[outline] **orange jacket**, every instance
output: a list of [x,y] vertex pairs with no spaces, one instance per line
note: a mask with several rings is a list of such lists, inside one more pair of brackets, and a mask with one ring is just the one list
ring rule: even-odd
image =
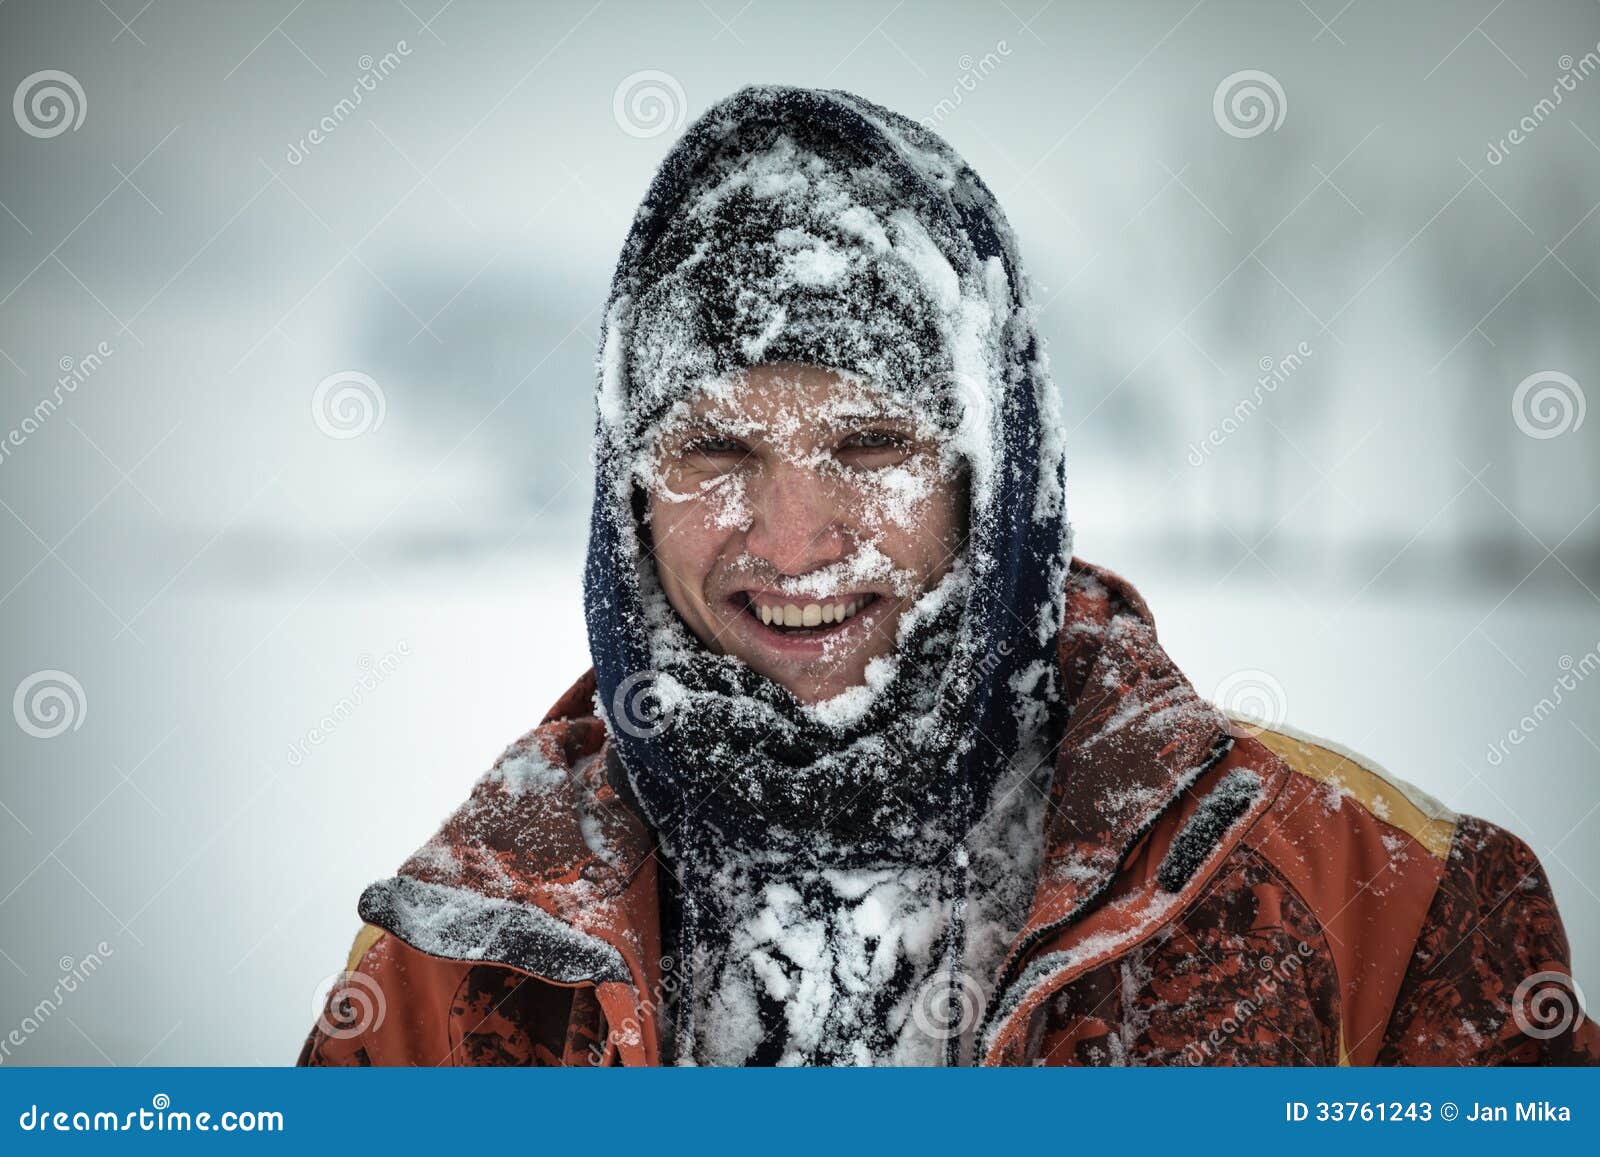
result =
[[[1075,562],[1058,657],[1070,710],[1057,761],[1042,869],[1030,915],[999,973],[978,1040],[983,1064],[1499,1064],[1600,1062],[1600,1033],[1577,1006],[1564,931],[1542,869],[1525,844],[1490,823],[1456,814],[1357,755],[1283,727],[1265,730],[1229,721],[1203,702],[1161,649],[1144,600],[1116,575]],[[679,970],[662,956],[656,847],[608,753],[604,724],[592,714],[593,678],[586,675],[479,782],[467,802],[396,875],[367,889],[360,906],[366,923],[299,1059],[303,1065],[659,1064],[661,1006]]]

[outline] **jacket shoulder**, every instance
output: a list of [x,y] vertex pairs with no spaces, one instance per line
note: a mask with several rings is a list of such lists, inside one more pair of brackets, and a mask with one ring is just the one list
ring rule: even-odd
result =
[[1239,722],[1243,743],[1259,743],[1288,770],[1272,808],[1246,837],[1246,842],[1304,902],[1322,937],[1339,979],[1340,1057],[1356,1065],[1373,1063],[1448,863],[1461,819],[1431,796],[1388,772],[1377,762],[1336,743],[1282,725],[1264,729]]
[[[1568,942],[1547,880],[1536,855],[1522,839],[1494,823],[1455,812],[1369,758],[1333,742],[1282,725],[1254,734],[1292,773],[1258,841],[1258,850],[1303,895],[1326,932],[1341,984],[1341,1055],[1352,1064],[1415,1064],[1594,1063],[1600,1056],[1600,1033],[1585,1019],[1571,978]],[[1573,1010],[1548,1034],[1530,1018],[1550,1007]]]
[[385,929],[371,923],[363,923],[355,937],[347,957],[346,972],[353,972],[358,970],[368,954],[387,933]]
[[1340,744],[1281,724],[1267,730],[1248,725],[1255,738],[1280,758],[1294,775],[1319,786],[1325,801],[1337,812],[1348,801],[1382,824],[1402,832],[1433,857],[1443,860],[1449,854],[1460,817],[1430,794],[1388,771],[1379,762]]

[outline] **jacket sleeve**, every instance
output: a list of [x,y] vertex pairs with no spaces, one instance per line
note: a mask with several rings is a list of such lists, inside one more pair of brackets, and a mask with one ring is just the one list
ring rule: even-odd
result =
[[1425,920],[1376,1061],[1380,1065],[1483,1066],[1496,1065],[1600,1065],[1600,1030],[1587,1016],[1572,976],[1568,941],[1546,876],[1534,853],[1521,840],[1493,824],[1471,817],[1460,817],[1439,886]]
[[427,956],[369,924],[358,933],[345,970],[335,974],[322,1009],[299,1055],[299,1066],[449,1065],[458,1062],[450,1028],[452,1002],[467,967]]
[[591,986],[564,987],[540,981],[509,968],[434,957],[369,924],[357,935],[346,970],[337,974],[296,1063],[306,1067],[364,1066],[596,1065],[605,1057],[602,1013]]

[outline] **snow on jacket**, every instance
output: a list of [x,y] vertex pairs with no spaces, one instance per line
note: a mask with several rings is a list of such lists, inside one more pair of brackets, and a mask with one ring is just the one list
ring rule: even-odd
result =
[[[1075,561],[1057,653],[1069,712],[1057,755],[1043,866],[1028,919],[996,977],[981,1023],[978,1056],[983,1064],[1491,1065],[1600,1063],[1600,1032],[1576,1005],[1566,937],[1544,873],[1527,845],[1491,823],[1456,814],[1357,755],[1285,728],[1264,730],[1229,720],[1200,698],[1158,644],[1150,611],[1132,586],[1106,571]],[[368,887],[358,908],[366,923],[299,1059],[303,1065],[646,1065],[660,1063],[660,1009],[682,966],[662,955],[657,851],[593,716],[593,673],[586,675],[480,780],[466,804],[391,878]]]

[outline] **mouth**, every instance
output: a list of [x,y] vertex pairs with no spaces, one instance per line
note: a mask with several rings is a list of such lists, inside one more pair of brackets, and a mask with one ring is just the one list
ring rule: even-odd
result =
[[820,644],[852,632],[854,627],[870,624],[884,600],[878,593],[864,591],[838,595],[827,601],[799,600],[763,592],[747,591],[735,594],[730,600],[740,613],[741,619],[760,636],[775,644]]

